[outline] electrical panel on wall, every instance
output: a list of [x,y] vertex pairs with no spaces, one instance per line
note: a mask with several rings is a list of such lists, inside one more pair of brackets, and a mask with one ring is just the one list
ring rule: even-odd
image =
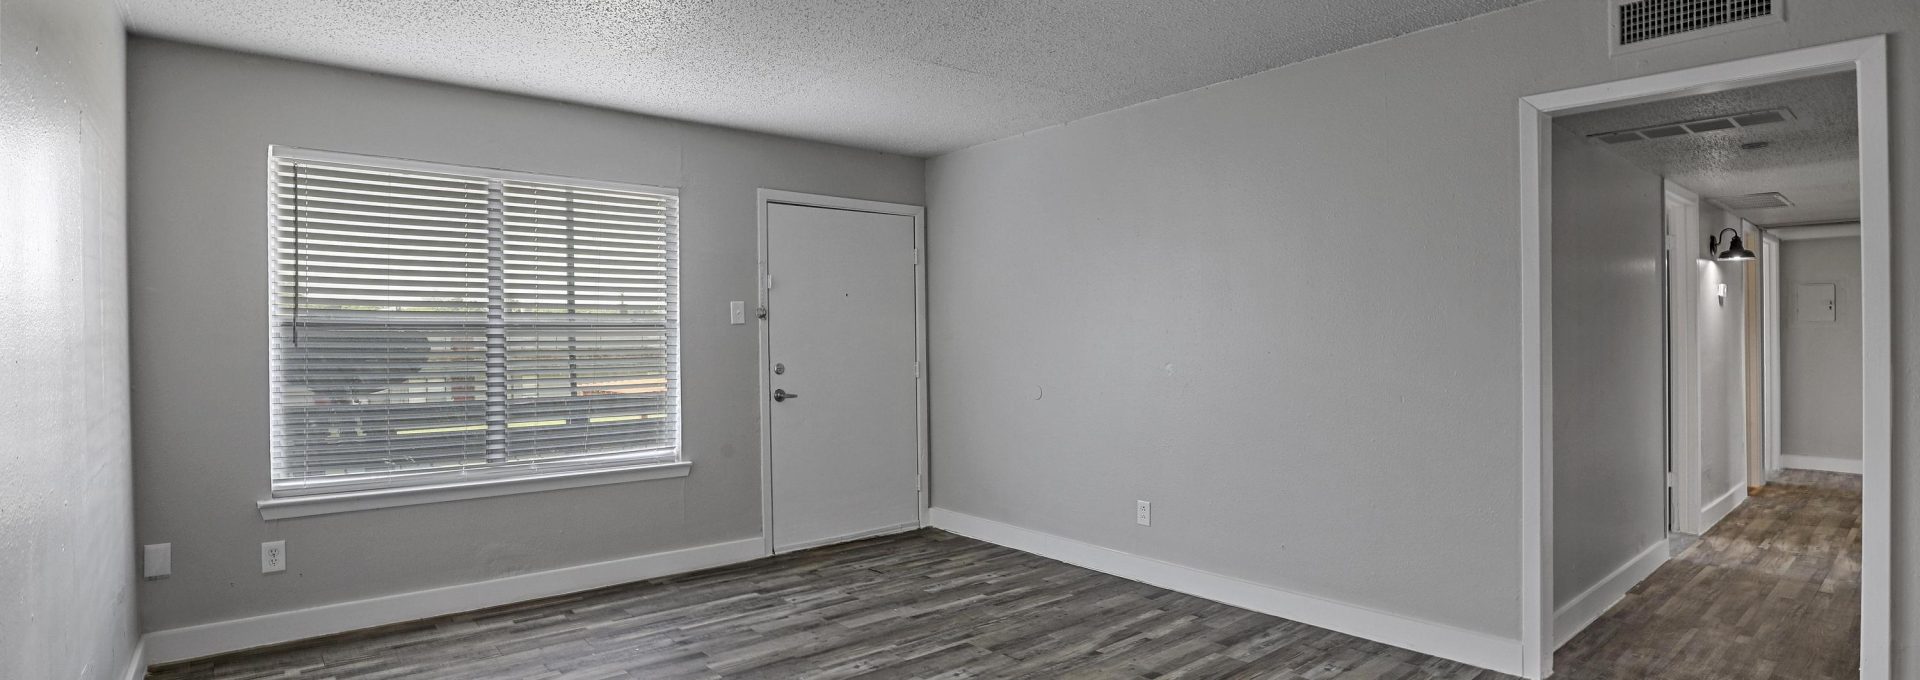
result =
[[1837,291],[1834,283],[1804,283],[1797,286],[1794,308],[1796,321],[1802,323],[1824,323],[1836,321],[1836,303]]

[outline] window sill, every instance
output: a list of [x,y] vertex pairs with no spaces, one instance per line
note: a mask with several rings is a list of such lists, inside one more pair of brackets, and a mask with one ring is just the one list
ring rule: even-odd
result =
[[258,510],[264,520],[274,520],[508,495],[659,479],[683,477],[689,475],[691,463],[685,461],[637,466],[441,484],[424,486],[278,498],[257,501]]

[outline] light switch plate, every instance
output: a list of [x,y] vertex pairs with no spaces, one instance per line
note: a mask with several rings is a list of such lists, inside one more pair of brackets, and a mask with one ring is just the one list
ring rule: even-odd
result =
[[1136,524],[1143,526],[1151,526],[1151,502],[1144,500],[1136,500]]
[[145,545],[143,552],[143,574],[146,579],[155,580],[168,577],[171,573],[171,543],[166,543]]
[[729,304],[730,324],[735,325],[741,325],[745,323],[746,319],[745,307],[743,301],[731,301]]

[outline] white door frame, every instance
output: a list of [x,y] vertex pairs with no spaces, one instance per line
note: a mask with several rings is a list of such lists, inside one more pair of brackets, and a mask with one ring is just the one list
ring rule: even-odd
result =
[[1781,306],[1779,281],[1780,273],[1781,240],[1778,236],[1763,231],[1760,239],[1763,329],[1762,348],[1763,355],[1762,420],[1764,432],[1762,442],[1762,478],[1770,482],[1781,469],[1780,457],[1782,424],[1781,359]]
[[759,402],[762,542],[764,555],[774,555],[772,464],[771,398],[772,382],[768,313],[769,285],[767,216],[769,204],[785,204],[904,216],[913,218],[915,309],[915,345],[917,409],[917,504],[920,528],[928,527],[929,473],[929,436],[927,362],[927,334],[925,252],[925,207],[761,188],[756,193],[758,261],[756,283],[759,335]]
[[1855,71],[1858,89],[1861,208],[1863,354],[1863,541],[1860,663],[1862,680],[1891,680],[1891,477],[1890,164],[1886,38],[1882,35],[1531,96],[1518,101],[1521,255],[1521,476],[1521,668],[1527,678],[1543,678],[1551,673],[1553,650],[1552,418],[1551,151],[1552,116],[1655,100],[1685,93],[1751,85],[1826,73]]
[[[1669,492],[1670,506],[1669,531],[1697,535],[1701,532],[1701,519],[1703,504],[1700,412],[1701,400],[1698,335],[1699,275],[1698,259],[1702,250],[1703,226],[1699,224],[1701,199],[1695,192],[1668,181],[1664,181],[1664,200],[1684,205],[1684,220],[1678,224],[1667,222],[1667,233],[1672,239],[1668,254],[1669,336],[1668,388],[1670,465]],[[1663,215],[1668,214],[1663,201]]]

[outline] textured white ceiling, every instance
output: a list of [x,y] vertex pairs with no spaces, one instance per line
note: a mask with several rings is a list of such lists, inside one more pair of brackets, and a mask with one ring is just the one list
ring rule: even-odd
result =
[[138,33],[279,56],[915,155],[930,155],[978,144],[1510,6],[1526,0],[349,0],[127,0],[129,27]]
[[[1796,205],[1790,207],[1734,211],[1740,216],[1759,226],[1818,221],[1859,219],[1859,195],[1855,74],[1847,72],[1640,104],[1555,119],[1557,124],[1574,133],[1585,135],[1708,118],[1777,107],[1790,108],[1796,119],[1781,123],[1610,145],[1606,148],[1707,198],[1779,191]],[[1768,141],[1765,149],[1742,150],[1742,143]]]

